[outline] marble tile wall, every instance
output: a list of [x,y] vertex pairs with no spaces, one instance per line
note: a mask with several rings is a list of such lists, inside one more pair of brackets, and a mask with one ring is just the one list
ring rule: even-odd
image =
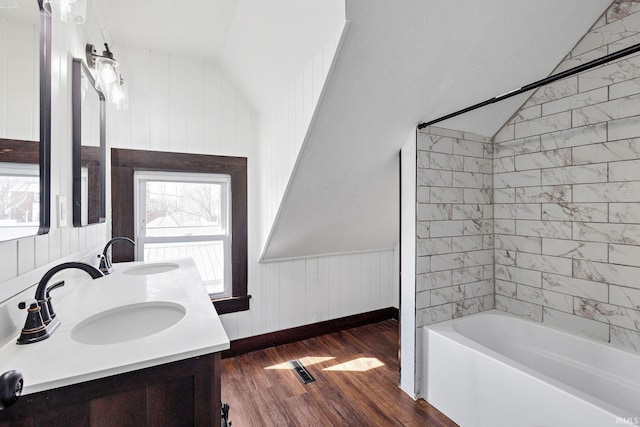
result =
[[488,139],[471,134],[430,127],[419,132],[417,138],[417,287],[416,306],[418,327],[494,308],[493,255],[492,162],[492,144]]
[[[640,54],[636,54],[555,83],[536,91],[522,108],[494,137],[493,170],[495,233],[494,239],[495,281],[495,304],[498,309],[591,337],[640,353]],[[555,71],[560,71],[640,42],[640,1],[616,1]]]

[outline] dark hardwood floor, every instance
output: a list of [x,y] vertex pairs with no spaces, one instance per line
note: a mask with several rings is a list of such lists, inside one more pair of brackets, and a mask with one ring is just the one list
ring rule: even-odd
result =
[[[230,404],[230,419],[235,427],[272,426],[425,426],[448,427],[457,425],[423,400],[416,402],[398,388],[398,323],[394,319],[229,358],[222,361],[222,401]],[[300,359],[316,381],[303,385],[287,362],[294,359]]]

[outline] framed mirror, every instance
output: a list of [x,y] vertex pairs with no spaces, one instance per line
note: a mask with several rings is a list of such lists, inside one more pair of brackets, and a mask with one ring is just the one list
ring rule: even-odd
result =
[[50,199],[51,81],[51,21],[49,15],[44,12],[41,1],[28,0],[18,2],[15,8],[0,8],[0,89],[0,242],[48,232],[50,223]]
[[72,62],[72,111],[73,153],[73,223],[76,228],[105,221],[106,216],[105,183],[105,164],[106,156],[105,123],[106,111],[105,98],[102,92],[95,88],[95,81],[89,69],[81,59],[74,58]]

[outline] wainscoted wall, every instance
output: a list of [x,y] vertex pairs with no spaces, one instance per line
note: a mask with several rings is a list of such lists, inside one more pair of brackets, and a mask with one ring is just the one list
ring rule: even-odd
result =
[[[640,55],[636,54],[539,89],[495,137],[494,164],[496,308],[566,329],[640,353]],[[616,1],[558,68],[562,70],[640,42],[640,4],[636,1]]]
[[494,308],[493,257],[493,218],[491,186],[491,167],[492,145],[488,139],[472,134],[431,127],[419,131],[417,135],[417,189],[416,310],[418,327]]

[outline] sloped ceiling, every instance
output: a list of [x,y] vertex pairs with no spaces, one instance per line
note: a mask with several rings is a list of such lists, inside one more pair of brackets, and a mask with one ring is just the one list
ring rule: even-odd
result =
[[[595,22],[612,1],[608,0],[548,0],[526,1],[498,0],[469,1],[379,0],[347,0],[347,19],[351,24],[326,86],[324,97],[303,147],[263,255],[263,260],[391,247],[398,242],[398,166],[397,152],[418,123],[431,120],[547,76]],[[492,136],[526,99],[522,96],[440,125]]]

